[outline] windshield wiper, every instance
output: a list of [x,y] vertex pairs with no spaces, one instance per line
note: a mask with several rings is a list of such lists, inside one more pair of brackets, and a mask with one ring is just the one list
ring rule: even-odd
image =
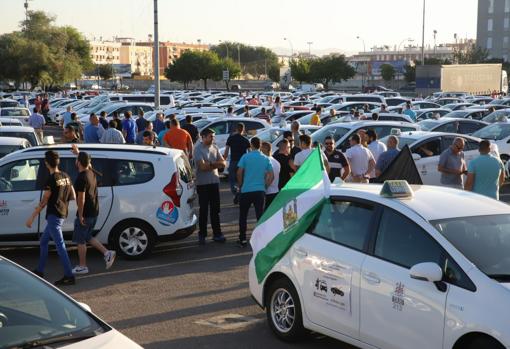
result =
[[73,334],[73,333],[42,339],[38,339],[30,341],[10,347],[10,349],[24,349],[35,348],[43,346],[48,346],[53,344],[57,344],[70,341],[80,341],[88,339],[96,336],[96,334],[92,332],[93,333],[89,332],[85,334]]
[[487,276],[499,282],[510,282],[510,274],[488,274]]

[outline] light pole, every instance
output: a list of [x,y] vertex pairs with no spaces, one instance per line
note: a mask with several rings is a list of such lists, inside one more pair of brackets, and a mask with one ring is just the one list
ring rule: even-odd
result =
[[240,44],[237,45],[238,51],[238,63],[239,67],[241,67],[240,52]]
[[436,54],[436,40],[437,30],[433,30],[434,46],[434,58]]
[[310,41],[308,42],[307,43],[309,47],[309,55],[311,58],[311,45],[314,43]]
[[155,108],[159,108],[160,104],[160,83],[159,60],[159,42],[158,19],[158,0],[154,0],[154,59],[154,74],[155,92],[154,97],[155,101],[154,102]]
[[293,46],[291,40],[288,38],[283,38],[284,40],[289,42],[290,47],[291,51],[291,58],[292,58],[294,53],[293,48]]
[[[362,66],[363,64],[362,71],[362,92],[364,91],[365,75],[365,68],[366,62],[364,61],[362,61]],[[363,56],[366,52],[366,48],[364,39],[359,36],[355,37],[359,40],[361,40],[363,45]]]
[[423,9],[422,28],[422,39],[421,56],[422,60],[421,65],[424,65],[425,63],[424,45],[425,27],[425,14],[426,4],[426,0],[423,0]]

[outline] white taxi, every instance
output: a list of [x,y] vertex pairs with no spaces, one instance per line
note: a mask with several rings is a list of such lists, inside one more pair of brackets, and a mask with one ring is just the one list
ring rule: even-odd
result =
[[510,206],[477,194],[442,187],[426,186],[412,186],[406,198],[392,198],[382,194],[383,185],[344,184],[332,186],[330,197],[319,215],[303,236],[299,238],[259,284],[252,259],[249,268],[250,291],[256,302],[265,309],[270,327],[279,338],[289,341],[296,340],[308,330],[314,331],[363,348],[397,349],[480,348],[502,349],[510,347],[510,226]]

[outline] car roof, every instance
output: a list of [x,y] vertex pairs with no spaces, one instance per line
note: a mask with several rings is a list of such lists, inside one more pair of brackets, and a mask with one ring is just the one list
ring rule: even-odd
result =
[[444,116],[439,119],[428,119],[420,121],[421,122],[426,121],[424,122],[430,123],[434,123],[438,125],[445,124],[449,122],[458,121],[458,122],[462,121],[463,122],[482,123],[486,124],[488,123],[479,120],[467,119],[452,118]]
[[[457,137],[468,138],[474,140],[480,140],[479,138],[463,134],[452,133],[446,132],[439,132],[431,131],[433,132],[425,131],[407,131],[405,132],[401,132],[400,135],[395,135],[398,137],[402,137],[414,139],[417,141],[422,139],[425,138],[429,138],[439,136],[452,136]],[[387,135],[386,137],[382,137],[384,138],[388,137]]]
[[[83,151],[90,151],[88,152],[99,151],[131,152],[140,153],[150,153],[160,155],[171,155],[174,157],[182,154],[183,151],[164,147],[157,147],[136,145],[120,144],[80,144],[79,149]],[[71,144],[56,144],[52,145],[45,145],[33,147],[20,151],[24,153],[33,152],[44,152],[48,150],[62,151],[71,150]]]
[[414,195],[412,198],[395,199],[393,198],[384,198],[379,195],[383,184],[362,184],[344,183],[339,185],[335,184],[331,185],[331,197],[338,196],[347,195],[355,197],[367,197],[383,204],[386,202],[392,202],[410,209],[425,219],[429,221],[459,217],[480,216],[502,214],[510,214],[510,207],[506,204],[481,195],[470,192],[459,190],[441,186],[417,185],[411,185]]
[[35,131],[34,130],[32,127],[24,126],[1,126],[0,129],[0,131],[5,132],[27,132],[31,133]]
[[0,137],[0,145],[20,145],[28,142],[25,138],[11,137]]
[[24,107],[3,107],[2,110],[14,110],[21,109],[28,110],[28,108]]
[[361,120],[363,121],[341,122],[337,122],[331,123],[323,127],[327,128],[335,126],[339,126],[347,128],[355,128],[360,126],[367,127],[382,125],[393,126],[403,126],[407,127],[411,124],[407,122],[395,121],[379,121],[365,120]]

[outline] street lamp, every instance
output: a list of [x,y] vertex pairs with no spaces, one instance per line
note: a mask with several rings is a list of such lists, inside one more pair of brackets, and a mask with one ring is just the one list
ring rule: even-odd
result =
[[[365,75],[365,68],[366,67],[362,67],[362,92],[364,91]],[[361,40],[363,45],[363,55],[365,54],[366,50],[365,42],[364,39],[359,36],[357,36],[356,39]],[[364,66],[366,65],[366,62],[362,61],[363,65]]]
[[284,40],[289,42],[290,47],[291,51],[291,58],[292,58],[294,53],[293,48],[293,46],[291,40],[288,38],[283,38]]
[[308,42],[307,43],[309,47],[309,56],[311,56],[311,45],[314,43],[310,41]]

